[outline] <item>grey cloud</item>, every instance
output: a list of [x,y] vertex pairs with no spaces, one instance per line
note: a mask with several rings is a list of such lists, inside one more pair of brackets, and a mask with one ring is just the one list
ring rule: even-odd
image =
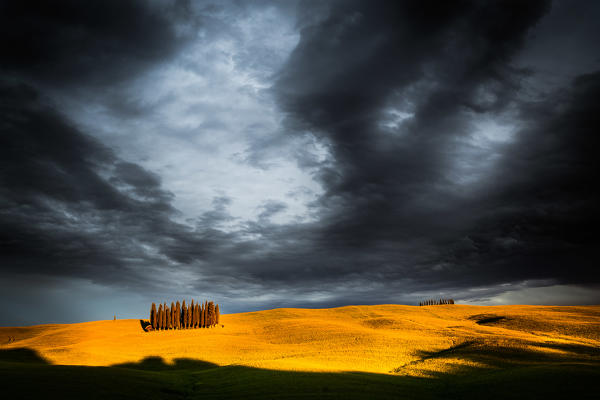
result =
[[[0,139],[0,171],[2,210],[0,216],[2,257],[4,268],[27,273],[46,273],[58,276],[84,277],[102,281],[129,280],[136,281],[138,273],[127,262],[132,259],[152,259],[143,251],[138,242],[155,244],[154,230],[172,229],[174,225],[169,218],[175,212],[170,204],[171,194],[160,189],[160,182],[157,177],[138,166],[120,161],[110,150],[72,126],[31,88],[22,85],[18,86],[2,85],[1,112],[3,122]],[[114,182],[126,184],[131,191],[121,191]]]
[[[310,204],[308,220],[279,224],[272,220],[292,206],[265,192],[255,217],[245,221],[231,215],[236,199],[223,192],[199,216],[187,219],[188,225],[177,222],[182,216],[174,207],[175,195],[164,189],[161,176],[117,154],[73,123],[44,94],[44,86],[62,86],[77,99],[79,89],[103,96],[119,111],[114,118],[145,117],[164,103],[148,103],[111,88],[172,57],[200,25],[185,25],[189,13],[208,30],[203,40],[244,36],[234,25],[246,7],[270,7],[266,2],[242,7],[168,3],[111,3],[86,9],[78,3],[65,2],[44,17],[45,6],[33,3],[4,5],[2,32],[34,55],[14,49],[6,53],[0,94],[0,250],[1,272],[12,281],[41,276],[37,281],[91,282],[111,288],[106,293],[159,293],[170,296],[188,293],[214,293],[225,299],[230,311],[245,311],[252,307],[303,306],[412,302],[437,293],[464,300],[501,298],[506,290],[526,290],[533,297],[535,286],[559,285],[562,292],[577,285],[597,284],[597,197],[593,190],[597,173],[599,73],[590,71],[574,79],[569,87],[545,88],[540,99],[526,90],[540,79],[534,62],[528,70],[522,56],[536,31],[552,42],[552,32],[545,28],[550,3],[542,1],[510,4],[499,2],[334,2],[300,3],[297,14],[300,41],[268,90],[259,96],[273,95],[284,118],[284,131],[263,133],[274,126],[271,120],[247,126],[248,150],[238,154],[243,163],[266,171],[277,158],[293,158],[320,183],[324,192]],[[270,53],[257,44],[238,55],[235,63],[257,63]],[[200,130],[227,128],[211,109],[191,108],[187,112],[208,114]],[[499,139],[479,126],[490,120],[512,132]],[[219,146],[217,138],[204,145],[206,151]],[[294,13],[291,7],[278,5],[282,14]],[[563,20],[567,27],[577,23],[573,16]],[[173,132],[180,141],[190,136]]]
[[65,0],[50,3],[42,1],[30,0],[15,2],[3,2],[0,11],[0,32],[6,43],[13,44],[3,49],[2,72],[16,77],[36,80],[52,86],[113,84],[138,73],[144,68],[173,54],[185,39],[178,35],[173,22],[178,7],[170,8],[168,3],[156,3],[140,1],[123,1],[84,2]]
[[264,203],[261,207],[262,211],[258,215],[259,220],[263,220],[267,221],[273,216],[287,209],[287,204],[283,202],[279,201],[269,200]]
[[[576,137],[593,138],[587,131],[598,124],[588,118],[595,113],[571,115],[570,111],[554,119],[539,115],[531,120],[523,114],[517,143],[505,149],[498,145],[497,152],[502,154],[501,168],[487,179],[495,182],[464,199],[460,185],[447,177],[452,165],[464,155],[457,141],[468,137],[479,114],[495,116],[518,103],[519,82],[531,73],[514,67],[510,61],[517,55],[530,31],[549,8],[548,2],[530,2],[522,7],[506,7],[498,3],[445,3],[411,2],[370,5],[362,2],[342,2],[333,4],[326,18],[303,27],[301,40],[280,76],[275,89],[282,108],[288,115],[290,128],[310,129],[330,141],[335,166],[323,170],[320,176],[327,193],[320,200],[322,222],[315,232],[314,243],[326,249],[321,260],[320,276],[339,273],[331,264],[346,262],[341,275],[376,270],[389,280],[409,276],[435,287],[441,282],[451,285],[491,284],[534,277],[583,282],[591,277],[593,259],[586,246],[572,249],[560,232],[566,228],[559,219],[566,217],[573,229],[566,235],[570,241],[589,224],[594,225],[595,215],[587,208],[571,209],[570,217],[553,215],[536,222],[535,211],[544,204],[527,193],[547,192],[551,202],[563,198],[583,200],[582,194],[574,191],[567,194],[552,190],[557,182],[569,182],[553,172],[543,179],[553,158],[564,154],[567,164],[565,171],[571,180],[586,179],[588,172],[575,166],[582,154],[566,151],[566,142],[551,148],[540,149],[540,142],[524,143],[527,136],[543,142],[542,132],[567,126],[579,132]],[[377,127],[382,108],[407,104],[412,115],[398,130],[398,135],[387,135]],[[523,230],[514,240],[526,241],[530,248],[515,247],[510,251],[497,245],[498,240],[514,233],[508,227],[524,213]],[[515,151],[531,152],[524,157],[534,158],[533,165],[513,166],[522,182],[518,185],[506,174],[509,164],[521,161]],[[455,244],[467,236],[474,247],[458,251]],[[567,103],[591,105],[589,93],[582,99],[562,99]],[[563,266],[570,261],[577,263],[578,273],[572,274]],[[538,106],[547,111],[559,97]],[[439,263],[449,263],[442,273],[434,270]],[[520,211],[501,212],[501,205]],[[541,154],[549,149],[551,154],[546,161]],[[526,111],[528,105],[520,103],[516,106]],[[371,255],[363,260],[357,253]]]

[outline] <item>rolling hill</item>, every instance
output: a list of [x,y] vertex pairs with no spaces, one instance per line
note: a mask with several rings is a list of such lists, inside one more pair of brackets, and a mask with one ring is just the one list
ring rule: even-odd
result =
[[425,306],[378,305],[374,306],[352,306],[329,309],[278,309],[221,316],[221,324],[216,328],[144,333],[139,319],[0,328],[0,368],[2,384],[17,395],[59,393],[64,397],[80,397],[83,389],[87,397],[160,398],[316,398],[477,398],[481,396],[495,398],[558,397],[567,393],[581,398],[596,395],[600,376],[600,306],[570,307],[538,306],[495,306],[491,307],[456,305]]

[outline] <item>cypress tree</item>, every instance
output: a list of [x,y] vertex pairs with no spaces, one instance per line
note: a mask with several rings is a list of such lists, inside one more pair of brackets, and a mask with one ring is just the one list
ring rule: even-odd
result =
[[184,307],[185,309],[185,301],[181,303],[181,308],[179,310],[179,329],[183,329],[183,325],[181,321],[181,315],[183,312]]
[[160,330],[162,329],[162,312],[163,314],[162,304],[159,304],[159,306],[157,316],[157,329]]
[[175,312],[174,319],[175,329],[179,329],[180,327],[180,304],[178,300],[175,305]]
[[170,327],[171,329],[175,329],[175,320],[175,306],[173,302],[171,302],[170,311],[171,311],[170,318]]
[[163,319],[164,328],[163,329],[167,330],[168,328],[168,320],[169,310],[165,302],[163,309],[164,312]]
[[196,306],[196,313],[197,317],[196,324],[196,328],[200,328],[201,326],[201,317],[200,312],[201,314],[201,307],[199,302]]
[[180,329],[184,329],[185,327],[183,319],[184,318],[186,305],[185,300],[183,300],[182,303],[181,307],[180,324]]
[[192,308],[191,313],[191,320],[190,324],[192,328],[194,328],[196,327],[197,309],[197,303],[195,303]]
[[172,325],[173,329],[176,329],[176,324],[177,326],[176,319],[177,312],[175,306],[175,305],[176,304],[172,303]]
[[150,316],[150,320],[151,326],[153,327],[153,331],[157,329],[157,312],[156,307],[154,301],[151,306]]
[[186,310],[185,319],[185,324],[187,330],[190,326],[189,324],[190,316],[190,306],[189,304]]
[[193,308],[192,306],[191,313],[190,326],[192,329],[195,328],[196,313],[197,307],[197,303],[194,303]]
[[215,324],[217,325],[219,324],[220,316],[220,311],[218,303],[215,308]]
[[182,310],[182,329],[187,329],[187,320],[188,306],[185,306],[185,309]]
[[193,328],[193,324],[194,312],[195,307],[194,300],[192,300],[190,308],[190,310],[188,318],[188,324],[189,328]]
[[204,313],[205,323],[205,327],[209,327],[208,310],[208,301],[205,301],[204,306]]
[[169,310],[165,302],[163,309],[164,313],[163,319],[164,321],[164,329],[167,330],[168,328],[168,320]]
[[213,312],[212,325],[215,326],[216,326],[216,305],[217,304],[213,303]]
[[176,329],[176,323],[175,319],[176,313],[175,305],[173,304],[172,303],[171,310],[171,329]]
[[193,328],[194,326],[194,318],[196,315],[196,306],[194,303],[194,299],[192,299],[192,303],[190,313],[191,314],[190,319],[190,328]]
[[187,323],[186,321],[187,327],[188,329],[192,327],[192,306],[189,306],[188,308],[187,319]]
[[163,329],[163,323],[162,325],[163,318],[163,314],[164,312],[162,304],[159,304],[158,315],[158,320],[157,325],[158,323],[158,329],[161,330]]
[[167,307],[166,318],[166,325],[167,329],[172,329],[172,309],[169,307]]
[[206,321],[204,318],[204,303],[200,304],[200,328],[204,328],[206,325]]
[[192,299],[192,303],[190,307],[189,324],[189,326],[192,330],[194,327],[195,309],[195,303]]
[[211,321],[210,306],[210,302],[207,301],[205,307],[205,324],[207,328],[210,328],[211,326]]
[[159,310],[159,325],[161,330],[164,330],[164,316],[165,310],[162,303],[161,305],[160,303]]
[[188,329],[190,328],[191,314],[191,305],[188,305],[186,312],[186,317],[185,315],[186,321],[186,329]]
[[199,315],[198,325],[201,329],[202,326],[201,320],[202,314],[202,306],[200,303],[198,306],[198,317]]
[[194,328],[195,322],[196,304],[194,304],[191,310],[190,325],[191,328]]
[[189,321],[190,323],[190,306],[188,306],[186,310],[185,319],[185,326],[187,330],[190,326]]
[[175,329],[176,329],[176,312],[175,305],[172,301],[171,305],[172,315],[172,328]]
[[203,304],[200,308],[200,327],[203,328],[205,327],[204,310]]
[[184,310],[183,310],[185,305],[186,304],[182,303],[180,308],[179,311],[179,329],[183,329],[182,317]]
[[208,324],[206,324],[210,327],[214,325],[214,311],[215,311],[214,307],[214,303],[212,301],[208,303],[208,314],[207,312],[208,318]]

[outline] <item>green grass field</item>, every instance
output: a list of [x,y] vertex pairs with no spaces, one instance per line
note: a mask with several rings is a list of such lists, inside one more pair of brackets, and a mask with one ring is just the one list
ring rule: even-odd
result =
[[428,377],[415,377],[353,372],[331,373],[280,371],[238,366],[222,366],[191,359],[179,359],[173,364],[167,364],[159,357],[149,357],[140,362],[104,367],[50,365],[31,349],[13,349],[0,351],[0,382],[4,399],[62,398],[67,399],[311,399],[320,398],[343,399],[583,399],[597,399],[600,392],[600,364],[594,361],[598,354],[588,354],[599,349],[581,349],[581,359],[563,359],[559,356],[539,359],[537,353],[499,354],[466,346],[444,354],[432,354],[427,357],[459,356],[485,362],[485,368],[466,368],[450,373],[442,373]]

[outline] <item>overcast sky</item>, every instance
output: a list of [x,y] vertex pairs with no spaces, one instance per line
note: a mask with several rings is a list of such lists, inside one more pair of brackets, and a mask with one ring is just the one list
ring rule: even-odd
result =
[[415,304],[428,297],[449,297],[466,304],[600,304],[598,178],[600,87],[600,1],[488,1],[275,1],[0,1],[0,303],[0,325],[146,317],[151,302],[206,298],[218,302],[225,313],[280,307],[316,307],[388,303]]

